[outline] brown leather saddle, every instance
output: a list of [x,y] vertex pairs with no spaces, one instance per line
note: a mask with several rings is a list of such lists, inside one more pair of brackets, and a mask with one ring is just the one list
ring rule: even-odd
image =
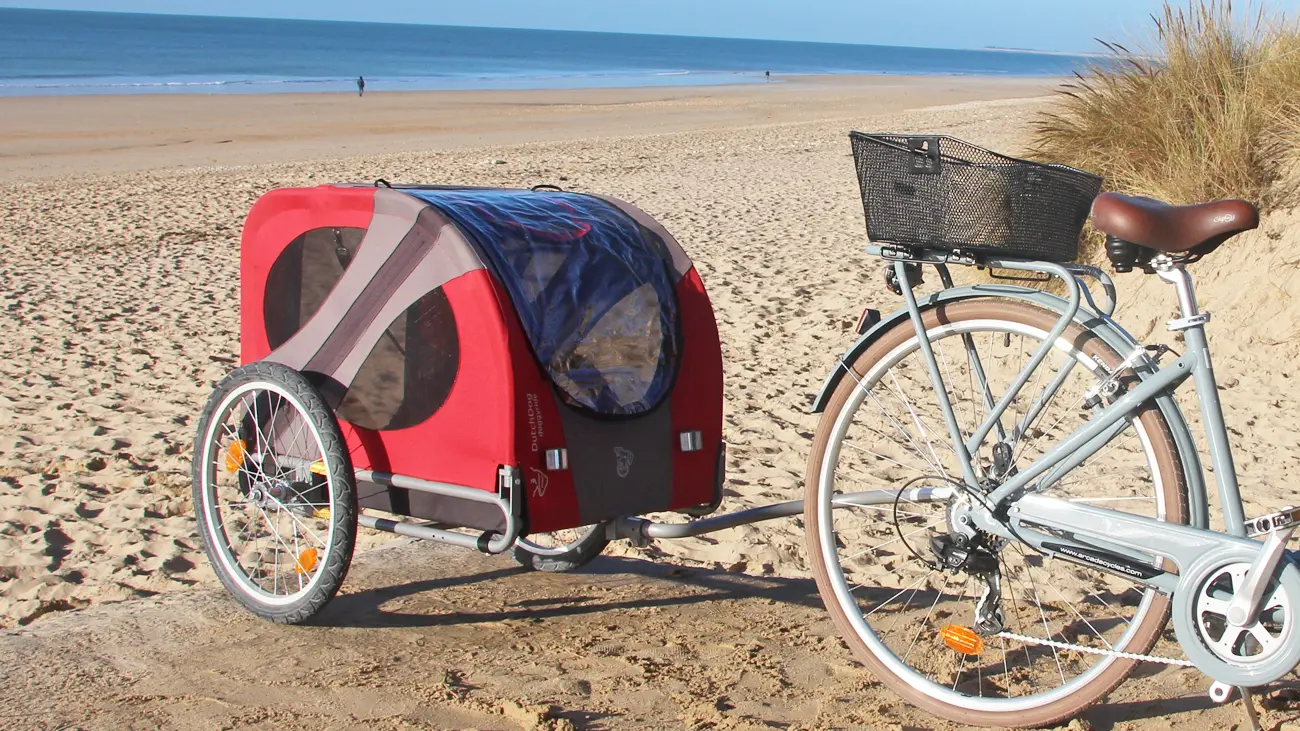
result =
[[1098,196],[1092,204],[1091,219],[1095,227],[1109,236],[1163,253],[1198,258],[1208,254],[1232,236],[1258,227],[1260,214],[1254,205],[1244,200],[1223,200],[1193,205],[1177,206],[1150,198],[1130,196],[1107,192]]

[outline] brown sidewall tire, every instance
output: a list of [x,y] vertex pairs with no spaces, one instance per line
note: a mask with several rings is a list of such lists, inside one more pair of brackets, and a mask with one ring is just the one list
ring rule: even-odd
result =
[[[1071,695],[1035,708],[1019,711],[997,712],[966,709],[936,700],[888,670],[860,639],[835,597],[820,546],[817,502],[823,462],[835,423],[860,379],[879,360],[915,334],[911,321],[902,322],[886,332],[851,364],[855,377],[843,379],[824,410],[814,437],[805,484],[805,523],[810,562],[822,599],[846,643],[873,674],[905,700],[923,710],[956,722],[983,726],[1040,727],[1072,717],[1100,700],[1128,677],[1137,665],[1136,660],[1118,659],[1094,679]],[[976,319],[997,319],[1020,323],[1050,332],[1059,319],[1058,312],[1014,301],[991,298],[983,298],[939,305],[922,312],[927,331],[939,325]],[[1168,522],[1184,524],[1188,521],[1184,470],[1167,424],[1159,409],[1150,405],[1139,412],[1139,419],[1147,434],[1160,472]],[[1156,643],[1168,620],[1170,603],[1168,597],[1157,595],[1127,650],[1142,655]],[[1082,352],[1099,357],[1106,366],[1114,369],[1123,358],[1098,337],[1072,323],[1062,336]]]

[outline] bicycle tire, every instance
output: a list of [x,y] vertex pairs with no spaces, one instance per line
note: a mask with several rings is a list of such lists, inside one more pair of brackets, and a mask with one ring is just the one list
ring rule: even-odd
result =
[[[335,416],[318,392],[301,373],[277,363],[257,362],[234,369],[214,390],[198,423],[192,470],[194,508],[201,543],[219,580],[235,600],[254,615],[277,623],[298,624],[314,616],[335,596],[350,567],[357,531],[357,505],[352,464]],[[251,524],[232,537],[227,526],[241,506],[251,518],[255,532],[269,530],[275,535],[269,545],[276,558],[274,573],[297,577],[299,590],[280,595],[278,579],[266,590],[263,549],[251,548],[260,560],[251,572],[242,563],[249,548],[235,545]],[[288,460],[302,461],[302,454],[311,454],[307,477],[316,476],[308,498],[294,488],[302,477],[302,468],[284,468]],[[265,493],[271,483],[290,485],[287,493],[258,502],[248,491],[258,487]],[[288,513],[294,544],[281,564],[281,547],[291,548],[275,530]],[[277,421],[294,430],[288,439],[293,456],[273,454],[285,437],[276,435]],[[250,429],[259,433],[259,444],[248,451],[269,453],[255,464],[244,454]],[[326,526],[320,548],[305,543],[306,538],[321,539],[309,527],[323,522]],[[250,419],[249,404],[258,409],[273,408],[272,414],[258,413]],[[233,438],[241,443],[237,453],[227,444]],[[267,474],[265,464],[272,464],[274,476]],[[299,525],[305,541],[299,544]],[[302,434],[311,438],[299,443]]]
[[[805,491],[805,524],[811,563],[820,594],[844,640],[869,671],[908,702],[928,712],[960,723],[1010,727],[1036,727],[1054,724],[1076,715],[1101,699],[1129,676],[1139,661],[1116,657],[1091,679],[1062,697],[1047,699],[1037,705],[1022,703],[1013,709],[997,710],[992,702],[982,708],[964,706],[936,697],[914,678],[901,675],[866,642],[849,616],[849,610],[836,595],[831,575],[842,568],[827,564],[823,531],[835,530],[824,526],[817,505],[824,495],[823,478],[834,427],[861,380],[885,357],[916,338],[910,319],[889,329],[851,364],[852,376],[843,380],[832,396],[817,428],[810,456]],[[1046,334],[1061,317],[1055,310],[991,297],[937,305],[922,312],[927,336],[942,326],[954,330],[982,321],[1012,323]],[[1187,523],[1186,479],[1170,429],[1159,409],[1150,404],[1135,415],[1146,435],[1159,470],[1159,492],[1164,504],[1164,520]],[[1169,619],[1169,598],[1150,592],[1146,610],[1123,650],[1140,655],[1150,651]],[[1070,344],[1080,352],[1100,358],[1111,369],[1123,359],[1099,338],[1073,322],[1057,342]],[[852,611],[862,611],[855,603]]]
[[[571,531],[580,534],[572,540],[553,546],[545,546],[532,540],[540,536],[519,537],[512,549],[512,556],[522,567],[532,570],[555,573],[572,571],[582,567],[600,555],[610,541],[606,536],[604,523],[577,528]],[[563,541],[570,536],[563,535],[566,531],[558,531],[554,533],[541,534],[552,537],[557,541]]]

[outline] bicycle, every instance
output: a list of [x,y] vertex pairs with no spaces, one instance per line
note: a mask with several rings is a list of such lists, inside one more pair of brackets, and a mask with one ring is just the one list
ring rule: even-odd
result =
[[[810,456],[804,504],[810,556],[820,594],[847,643],[870,671],[911,704],[957,722],[999,726],[1040,726],[1063,721],[1104,698],[1144,661],[1194,666],[1212,678],[1211,698],[1223,703],[1237,686],[1258,729],[1248,690],[1280,680],[1300,663],[1300,555],[1285,548],[1300,516],[1295,508],[1248,521],[1243,510],[1206,336],[1210,315],[1199,308],[1187,266],[1258,223],[1257,210],[1242,200],[1183,207],[1104,192],[1099,177],[1074,169],[1005,157],[948,137],[854,133],[852,138],[873,255],[887,262],[887,285],[904,299],[904,307],[886,318],[868,309],[858,327],[862,337],[842,359],[814,404],[821,415]],[[1167,326],[1182,337],[1184,353],[1141,344],[1112,319],[1116,295],[1112,277],[1095,267],[1072,263],[1089,211],[1116,271],[1145,270],[1175,287],[1180,315]],[[1172,392],[1190,379],[1198,394],[1225,529],[1213,531],[1199,454]],[[1003,282],[955,287],[950,264],[1056,279],[1065,294]],[[1170,618],[1186,659],[1151,655]],[[944,288],[924,298],[916,295],[924,267],[933,267]],[[1099,284],[1107,297],[1100,307],[1087,283]]]

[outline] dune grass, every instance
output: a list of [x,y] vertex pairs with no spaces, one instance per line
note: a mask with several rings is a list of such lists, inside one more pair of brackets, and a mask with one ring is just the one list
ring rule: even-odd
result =
[[1164,5],[1163,12],[1153,17],[1155,36],[1146,47],[1130,49],[1117,43],[1102,43],[1110,53],[1061,89],[1058,102],[1034,120],[1033,157],[1058,162],[1105,175],[1107,190],[1153,197],[1180,204],[1235,197],[1249,199],[1267,209],[1300,205],[1296,187],[1287,183],[1300,151],[1300,28],[1290,19],[1252,7],[1245,13],[1221,0],[1196,0],[1189,6]]

